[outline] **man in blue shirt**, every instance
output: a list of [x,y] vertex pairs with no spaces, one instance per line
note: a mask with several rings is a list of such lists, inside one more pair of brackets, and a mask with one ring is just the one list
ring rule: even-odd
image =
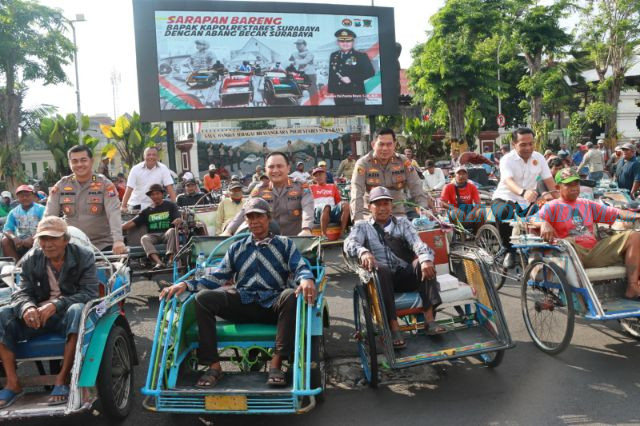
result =
[[635,156],[636,150],[632,143],[627,143],[621,146],[624,158],[618,161],[615,174],[617,183],[619,187],[629,190],[632,197],[634,197],[636,193],[640,188],[640,163]]
[[[181,282],[162,290],[160,298],[170,298],[187,290],[196,291],[202,287],[208,288],[197,292],[195,307],[199,333],[198,357],[200,364],[211,366],[195,385],[200,388],[210,388],[216,385],[223,375],[218,352],[216,330],[216,316],[237,323],[243,322],[277,324],[275,351],[271,361],[267,383],[272,386],[286,386],[285,376],[281,368],[283,359],[291,356],[293,352],[296,316],[296,296],[301,293],[308,303],[315,303],[316,291],[314,278],[291,239],[283,236],[275,236],[269,232],[270,213],[269,204],[261,198],[251,198],[244,207],[244,213],[251,235],[232,244],[219,267],[210,275],[197,281]],[[293,281],[299,285],[294,289],[288,287],[289,276],[293,276]],[[235,278],[235,286],[224,285]]]
[[45,207],[35,202],[36,195],[33,187],[29,185],[20,185],[15,192],[20,204],[10,211],[3,229],[3,235],[1,243],[4,256],[11,257],[17,261],[28,251],[32,248],[37,226],[44,214]]

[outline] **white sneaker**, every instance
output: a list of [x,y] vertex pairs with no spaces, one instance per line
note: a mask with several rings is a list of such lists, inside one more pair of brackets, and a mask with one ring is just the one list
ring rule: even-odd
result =
[[503,267],[507,269],[510,269],[514,267],[515,265],[515,261],[513,253],[509,252],[508,252],[504,259],[503,263]]

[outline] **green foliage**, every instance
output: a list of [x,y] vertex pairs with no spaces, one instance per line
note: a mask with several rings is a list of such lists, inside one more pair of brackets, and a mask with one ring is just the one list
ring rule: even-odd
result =
[[588,128],[588,123],[584,112],[574,112],[570,118],[570,122],[568,126],[569,136],[569,141],[571,146],[573,147],[580,143],[581,143],[582,139]]
[[[53,155],[56,167],[55,168],[58,177],[70,174],[71,173],[68,162],[67,151],[72,147],[79,144],[78,131],[78,123],[74,114],[69,114],[65,117],[59,115],[42,119],[38,129],[34,131],[35,135],[45,144],[47,148]],[[83,144],[88,146],[92,151],[100,140],[85,133],[83,136]],[[88,117],[83,116],[82,132],[86,131],[89,126],[89,122]]]
[[403,117],[400,115],[379,115],[381,116],[376,116],[375,121],[376,129],[385,128],[390,128],[397,132],[401,131],[403,124]]
[[115,153],[119,154],[123,162],[129,171],[136,163],[142,161],[145,147],[155,146],[165,138],[166,134],[166,130],[160,126],[149,123],[141,122],[139,113],[134,112],[130,119],[127,115],[123,115],[117,118],[114,126],[106,125],[100,126],[103,133],[111,142],[104,147],[101,154],[112,158]]
[[441,142],[437,142],[433,141],[432,137],[437,131],[439,127],[433,119],[425,120],[420,118],[415,117],[411,118],[406,118],[404,122],[404,129],[407,134],[408,132],[409,137],[415,144],[416,149],[415,156],[421,160],[428,157],[437,157],[443,154],[443,148]]
[[476,146],[475,140],[478,135],[483,125],[484,118],[478,107],[478,103],[474,100],[467,108],[465,112],[465,133],[464,138],[470,150],[474,150]]
[[606,103],[597,101],[593,102],[586,106],[585,111],[585,116],[586,122],[590,124],[594,124],[602,127],[609,121],[616,111],[614,107]]
[[256,130],[271,129],[276,126],[271,124],[266,120],[243,120],[238,123],[241,130]]
[[545,118],[538,122],[532,124],[532,130],[534,131],[536,143],[536,149],[540,152],[544,152],[548,148],[549,144],[549,133],[553,130],[554,126],[554,122]]

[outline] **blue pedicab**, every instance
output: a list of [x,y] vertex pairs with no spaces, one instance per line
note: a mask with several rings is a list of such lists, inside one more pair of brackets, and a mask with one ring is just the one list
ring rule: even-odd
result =
[[486,366],[495,367],[501,363],[505,350],[513,346],[499,298],[491,280],[490,272],[484,261],[488,254],[480,249],[466,247],[449,253],[447,237],[440,228],[419,232],[421,239],[434,250],[436,270],[440,281],[453,277],[457,284],[439,293],[443,303],[437,308],[438,323],[447,329],[447,333],[433,338],[424,335],[424,318],[421,299],[417,292],[395,294],[395,305],[402,332],[407,345],[405,349],[394,349],[392,337],[381,293],[380,283],[376,271],[368,272],[359,266],[357,260],[345,255],[348,266],[358,274],[360,279],[353,292],[355,337],[365,377],[371,387],[376,387],[379,380],[378,348],[382,347],[387,366],[392,369],[399,369],[432,362],[471,356],[478,357]]
[[[324,331],[329,326],[328,307],[324,295],[326,284],[325,268],[322,264],[322,251],[319,239],[308,237],[291,237],[314,275],[318,292],[315,305],[309,305],[299,296],[297,301],[294,361],[289,361],[286,387],[273,388],[266,385],[267,375],[266,370],[275,346],[276,325],[266,324],[236,324],[217,320],[218,347],[225,374],[215,387],[208,389],[196,388],[195,384],[202,373],[195,354],[199,344],[194,304],[195,295],[189,292],[160,303],[147,377],[142,393],[147,396],[143,404],[146,409],[158,412],[224,414],[280,414],[309,412],[321,398],[325,383],[325,358]],[[185,249],[190,250],[192,262],[199,253],[210,253],[207,260],[208,267],[216,267],[233,242],[249,234],[241,234],[229,238],[208,236],[192,237]],[[190,277],[196,271],[192,270],[174,282],[178,282]]]
[[[48,360],[53,370],[62,359],[66,339],[64,335],[52,334],[42,335],[28,341],[19,342],[16,354],[20,381],[26,393],[8,408],[0,408],[0,418],[5,419],[36,417],[62,416],[90,410],[98,400],[102,412],[115,422],[128,416],[132,405],[134,376],[133,366],[139,364],[132,332],[122,309],[123,304],[130,291],[130,274],[126,256],[108,255],[96,251],[97,278],[100,284],[100,296],[86,304],[83,310],[71,378],[69,398],[66,404],[55,406],[47,406],[49,391],[45,388],[54,385],[55,374],[47,375],[42,363]],[[3,282],[8,285],[2,292],[12,292],[19,288],[20,263],[7,273],[7,264],[3,269]],[[73,242],[92,247],[82,232],[69,226]],[[39,374],[27,376],[20,366],[29,362],[36,362]],[[1,303],[10,303],[10,299],[3,298]]]

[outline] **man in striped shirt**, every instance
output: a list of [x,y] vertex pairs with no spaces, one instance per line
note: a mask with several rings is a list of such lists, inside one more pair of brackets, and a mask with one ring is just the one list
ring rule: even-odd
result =
[[[194,291],[206,287],[196,295],[195,304],[199,333],[198,359],[201,364],[211,366],[197,382],[196,387],[207,388],[213,387],[223,375],[217,349],[216,316],[235,322],[277,324],[275,351],[269,369],[268,384],[275,386],[286,386],[285,377],[281,369],[282,360],[293,353],[295,328],[296,296],[302,294],[308,303],[314,303],[316,295],[314,278],[293,242],[285,236],[275,236],[269,232],[270,212],[268,203],[260,198],[251,198],[245,206],[244,213],[251,235],[232,244],[219,267],[210,275],[197,281],[181,282],[163,290],[159,297],[168,299],[187,290]],[[295,289],[289,286],[290,276],[297,285]],[[233,279],[237,283],[233,286],[224,285]]]

